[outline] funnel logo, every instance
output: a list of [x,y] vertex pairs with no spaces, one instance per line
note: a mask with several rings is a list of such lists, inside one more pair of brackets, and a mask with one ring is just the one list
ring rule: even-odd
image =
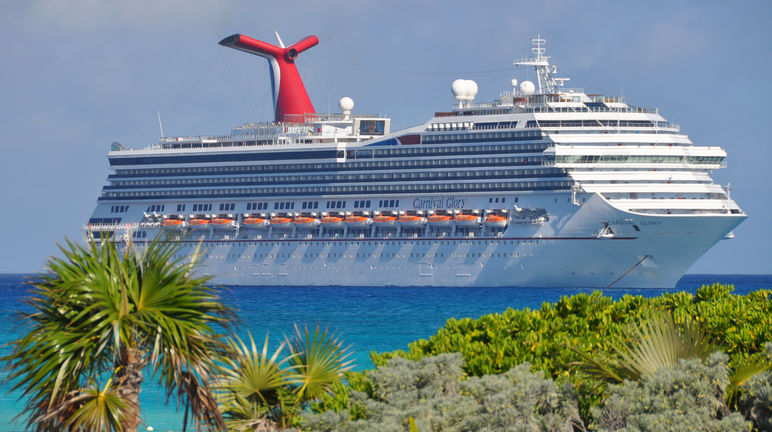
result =
[[298,72],[294,61],[300,53],[318,44],[318,38],[314,36],[309,36],[287,47],[280,47],[239,34],[235,34],[223,39],[219,44],[225,46],[257,55],[266,58],[272,66],[270,70],[275,114],[275,121],[281,122],[290,121],[302,121],[304,115],[316,113]]

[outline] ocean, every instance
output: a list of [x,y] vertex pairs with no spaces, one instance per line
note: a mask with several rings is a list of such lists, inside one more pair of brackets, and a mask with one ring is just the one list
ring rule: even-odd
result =
[[[477,317],[507,309],[538,308],[545,301],[554,302],[564,295],[593,292],[591,289],[563,288],[481,288],[433,287],[228,287],[222,291],[223,300],[238,309],[238,332],[243,339],[249,330],[259,344],[268,332],[271,341],[276,343],[294,331],[293,323],[332,329],[351,348],[357,370],[372,368],[368,353],[406,349],[409,342],[431,336],[450,318]],[[626,294],[656,296],[666,292],[685,291],[694,293],[701,285],[714,283],[735,284],[735,293],[743,294],[763,288],[772,290],[772,275],[685,275],[674,289],[607,289],[604,294],[616,299]],[[8,343],[20,336],[21,330],[15,317],[19,311],[29,310],[23,300],[29,288],[27,275],[8,274],[0,276],[0,313],[7,318],[0,322],[0,353],[8,354]],[[165,395],[153,382],[153,377],[146,376],[141,395],[141,407],[144,423],[158,431],[181,431],[182,415],[176,412],[174,401],[165,406]],[[13,420],[23,407],[17,393],[9,393],[11,385],[3,380],[8,372],[2,369],[0,387],[0,432],[22,431],[24,425]]]

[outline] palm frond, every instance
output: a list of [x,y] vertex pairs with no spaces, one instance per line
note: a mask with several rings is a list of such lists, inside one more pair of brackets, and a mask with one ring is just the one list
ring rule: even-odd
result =
[[67,420],[65,424],[71,430],[90,432],[114,431],[119,432],[124,430],[123,424],[125,420],[127,408],[130,404],[126,401],[122,399],[114,389],[110,388],[110,381],[107,385],[101,392],[98,388],[88,388],[81,391],[80,400],[80,406]]
[[343,342],[333,334],[329,333],[328,329],[321,331],[318,324],[312,334],[306,324],[302,333],[299,327],[295,324],[295,336],[287,341],[291,352],[294,356],[290,360],[290,364],[296,369],[291,379],[296,386],[295,392],[300,400],[307,401],[317,399],[330,390],[331,386],[340,381],[344,372],[352,368],[354,361],[349,359],[351,354],[350,347],[343,347]]
[[709,341],[697,323],[687,318],[680,327],[671,314],[658,311],[654,311],[647,317],[629,326],[622,340],[614,346],[611,359],[595,358],[588,354],[576,351],[584,360],[576,363],[583,372],[607,382],[621,382],[625,380],[639,380],[661,368],[675,366],[679,360],[697,357],[703,360],[716,349]]
[[225,359],[225,366],[221,369],[223,376],[218,387],[221,392],[223,402],[228,403],[240,398],[246,401],[251,401],[268,407],[278,402],[278,391],[289,384],[289,374],[281,366],[291,360],[292,356],[280,358],[285,346],[284,341],[269,357],[269,338],[267,334],[262,347],[259,351],[253,337],[249,334],[249,347],[237,336],[228,339],[227,344],[235,355]]

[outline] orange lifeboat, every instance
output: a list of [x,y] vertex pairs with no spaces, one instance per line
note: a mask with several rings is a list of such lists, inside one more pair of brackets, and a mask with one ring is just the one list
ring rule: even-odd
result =
[[231,229],[235,228],[235,223],[233,219],[227,218],[216,218],[211,221],[211,226],[215,229]]
[[319,224],[319,220],[315,218],[303,216],[299,216],[293,219],[293,223],[297,229],[316,229]]
[[397,223],[397,219],[395,216],[387,215],[377,215],[373,220],[376,226],[381,227],[389,227],[393,226]]
[[277,228],[289,228],[293,219],[289,219],[291,218],[280,216],[275,216],[270,219],[270,223],[272,227]]
[[188,223],[189,226],[193,229],[208,229],[210,226],[210,221],[209,219],[201,218],[191,218]]
[[462,214],[457,215],[453,217],[453,221],[457,228],[478,228],[481,221],[480,217],[472,214]]
[[247,217],[242,220],[241,228],[250,229],[263,229],[267,228],[270,223],[269,221],[263,218],[257,217]]
[[422,226],[426,223],[426,219],[420,216],[414,215],[403,215],[398,218],[399,223],[403,227],[413,228]]
[[506,227],[508,223],[507,217],[495,214],[491,214],[486,217],[485,222],[486,227],[491,228],[496,228],[500,229]]
[[363,216],[355,215],[351,215],[345,218],[345,222],[349,227],[356,228],[367,228],[373,222],[370,218]]
[[338,228],[342,226],[344,220],[342,217],[334,216],[326,216],[321,218],[322,227],[329,228]]
[[185,227],[185,223],[183,220],[177,219],[166,219],[161,222],[162,227],[169,229],[181,229]]
[[452,220],[451,216],[447,215],[443,215],[433,214],[427,218],[429,225],[433,227],[446,227],[450,226]]

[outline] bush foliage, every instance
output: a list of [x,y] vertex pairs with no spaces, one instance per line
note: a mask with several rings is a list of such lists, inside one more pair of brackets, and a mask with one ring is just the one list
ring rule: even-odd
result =
[[[408,431],[412,418],[418,431],[539,431],[572,432],[575,425],[583,429],[583,424],[579,417],[576,392],[570,384],[561,387],[541,373],[532,373],[528,364],[522,364],[500,375],[488,375],[464,380],[460,354],[443,354],[435,357],[425,357],[418,361],[412,361],[397,357],[392,358],[387,364],[365,373],[372,385],[372,395],[353,390],[347,407],[342,412],[328,411],[318,414],[306,414],[303,420],[303,430],[331,432],[362,431]],[[352,417],[352,411],[359,414]]]
[[592,409],[595,422],[592,429],[600,432],[625,431],[633,432],[688,431],[725,432],[750,431],[751,425],[739,412],[727,413],[724,402],[729,382],[727,361],[729,357],[725,353],[716,352],[704,362],[695,358],[681,361],[673,368],[664,367],[652,374],[644,377],[641,382],[627,381],[609,387],[607,397],[603,403]]
[[446,354],[414,360],[394,357],[384,365],[364,373],[371,385],[371,394],[354,390],[342,411],[330,410],[315,414],[305,413],[301,422],[303,431],[330,432],[380,431],[391,432],[412,430],[437,432],[478,431],[570,432],[575,431],[622,432],[682,432],[701,431],[710,432],[769,431],[771,385],[769,371],[748,380],[749,388],[742,401],[753,415],[753,424],[741,412],[730,412],[725,403],[729,382],[728,354],[716,352],[703,361],[697,358],[682,360],[672,367],[663,367],[637,381],[625,381],[608,387],[603,401],[592,408],[593,420],[588,424],[579,417],[578,395],[573,385],[567,382],[561,385],[539,372],[533,372],[526,362],[502,374],[465,378],[463,371],[463,360],[459,354]]
[[[644,320],[654,311],[663,311],[673,316],[679,326],[689,320],[698,324],[710,342],[729,355],[728,366],[732,371],[764,360],[764,343],[772,340],[772,290],[761,290],[745,295],[733,295],[733,286],[715,284],[701,287],[695,294],[681,292],[664,294],[654,298],[626,295],[615,301],[599,292],[563,297],[556,303],[544,302],[540,309],[507,310],[473,319],[451,319],[433,336],[409,344],[407,349],[384,353],[370,353],[375,366],[386,366],[394,358],[416,360],[451,352],[460,353],[463,359],[463,372],[470,377],[504,373],[523,363],[529,363],[534,370],[543,372],[560,386],[569,383],[577,390],[582,418],[589,423],[592,418],[591,407],[599,407],[604,397],[604,386],[596,379],[571,366],[582,359],[578,353],[587,353],[601,360],[610,358],[616,345],[630,337],[627,330],[631,324]],[[378,393],[369,374],[357,372],[347,374],[349,388],[340,387],[335,394],[323,400],[317,409],[339,411],[349,408],[349,390],[355,390],[377,400]],[[767,387],[754,381],[758,394],[753,400],[762,400],[769,392]],[[766,418],[763,408],[756,408],[760,416]],[[358,412],[356,408],[350,413],[357,419]]]

